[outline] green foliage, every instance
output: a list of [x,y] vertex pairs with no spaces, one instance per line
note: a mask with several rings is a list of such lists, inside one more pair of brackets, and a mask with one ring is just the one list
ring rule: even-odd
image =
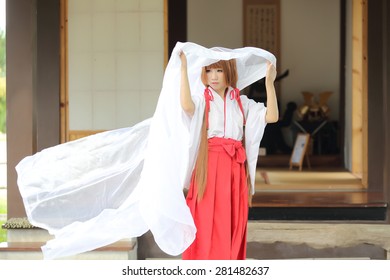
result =
[[0,132],[5,133],[6,131],[6,87],[5,83],[6,67],[6,44],[5,33],[2,31],[0,31]]
[[0,242],[6,242],[7,240],[7,230],[2,228],[2,225],[7,221],[4,221],[0,220]]
[[0,77],[0,132],[5,133],[6,133],[6,92],[5,77]]
[[[2,228],[2,225],[6,223],[6,221],[1,219],[0,220],[0,242],[8,241],[7,240],[7,230]],[[7,202],[5,198],[1,197],[0,198],[0,214],[6,214],[7,212]]]
[[6,214],[7,212],[7,205],[6,201],[7,202],[5,197],[0,197],[0,214]]
[[0,77],[4,77],[5,76],[6,68],[6,40],[4,31],[0,31]]

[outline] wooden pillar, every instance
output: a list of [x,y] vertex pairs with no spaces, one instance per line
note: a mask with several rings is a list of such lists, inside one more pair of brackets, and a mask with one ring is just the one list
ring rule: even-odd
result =
[[178,41],[184,42],[187,41],[187,0],[170,0],[167,2],[168,16],[167,20],[168,22],[166,38],[168,38],[168,60],[170,56],[173,49]]
[[17,184],[17,176],[15,167],[21,159],[42,149],[59,143],[59,0],[52,1],[48,0],[8,0],[6,4],[7,21],[6,26],[7,38],[6,42],[7,70],[6,80],[7,84],[7,182],[8,218],[25,216],[25,211]]
[[[385,193],[388,203],[390,200],[390,144],[389,146],[390,140],[390,26],[389,28],[390,20],[390,3],[386,0],[382,0],[382,5],[380,8],[383,18],[382,22],[383,30],[383,36],[384,40],[383,45],[384,50],[383,53],[383,76],[382,80],[383,88],[383,121],[383,132],[382,136],[383,140],[382,144],[384,160],[383,161],[383,169],[381,174],[383,174],[383,184],[385,187]],[[388,207],[388,223],[390,220],[390,207]],[[390,259],[390,251],[388,251],[388,259]]]
[[[385,5],[385,9],[384,9],[386,17],[385,24],[386,48],[387,46],[386,55],[386,65],[384,82],[385,92],[384,96],[385,96],[384,104],[386,114],[384,122],[385,132],[385,136],[384,143],[387,143],[385,146],[385,151],[384,174],[385,178],[384,179],[385,190],[387,201],[390,201],[390,172],[388,172],[390,169],[390,146],[388,143],[390,143],[390,26],[389,28],[390,22],[390,4],[386,0]],[[388,209],[388,217],[390,214],[390,209]],[[388,259],[390,259],[390,255],[388,255]],[[390,251],[387,253],[390,254]]]
[[60,0],[37,0],[37,51],[36,86],[37,90],[35,106],[36,115],[37,139],[37,151],[38,151],[57,144],[60,142],[60,54]]
[[388,105],[389,104],[388,73],[390,49],[388,20],[389,16],[389,4],[387,0],[380,0],[376,1],[368,1],[368,90],[369,94],[368,107],[369,116],[368,121],[368,158],[369,190],[375,192],[384,192],[388,203],[390,199],[389,162],[389,117],[390,117]]
[[352,4],[353,12],[353,22],[352,31],[353,35],[352,48],[352,67],[353,71],[352,76],[352,89],[353,93],[352,98],[352,173],[360,177],[364,186],[367,186],[367,105],[368,101],[367,94],[367,5],[366,0],[353,0]]
[[17,178],[15,168],[18,162],[27,155],[34,153],[36,150],[36,127],[34,107],[34,101],[36,93],[36,50],[37,46],[36,41],[36,0],[8,0],[6,4],[6,32],[7,36],[6,41],[7,73],[6,77],[7,89],[7,194],[8,206],[7,213],[9,218],[21,216],[25,216],[25,210],[18,189],[16,182]]

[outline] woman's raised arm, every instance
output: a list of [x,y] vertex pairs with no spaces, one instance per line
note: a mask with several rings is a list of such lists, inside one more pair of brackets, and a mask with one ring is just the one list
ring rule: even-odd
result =
[[187,62],[186,55],[182,52],[180,53],[181,65],[181,74],[180,95],[180,100],[182,108],[187,114],[191,116],[193,115],[195,110],[195,106],[191,96],[187,70]]
[[268,65],[266,76],[266,81],[265,81],[267,96],[267,110],[265,118],[267,123],[273,123],[278,121],[279,117],[279,113],[277,103],[276,91],[275,90],[274,83],[276,76],[276,69],[274,65],[270,63]]

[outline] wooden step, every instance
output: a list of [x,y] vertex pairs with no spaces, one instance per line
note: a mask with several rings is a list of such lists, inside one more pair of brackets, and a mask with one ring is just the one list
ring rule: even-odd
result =
[[[30,251],[34,252],[37,251],[41,251],[41,247],[46,244],[42,242],[1,242],[0,245],[0,251]],[[131,241],[120,241],[94,250],[95,251],[130,251],[134,249],[135,249],[135,243],[137,242]]]
[[319,220],[323,221],[330,220],[348,220],[352,221],[357,220],[384,221],[387,217],[387,203],[382,193],[373,193],[364,191],[338,192],[320,192],[316,191],[308,192],[272,192],[268,191],[266,192],[257,192],[253,197],[252,206],[249,210],[249,220]]
[[[258,159],[257,166],[260,168],[279,167],[284,168],[288,168],[289,166],[291,155],[285,154],[274,154],[276,155],[259,156]],[[311,167],[342,167],[342,163],[341,156],[337,154],[333,155],[309,155],[309,159]],[[303,169],[308,169],[308,166],[306,160],[304,160],[303,165]]]

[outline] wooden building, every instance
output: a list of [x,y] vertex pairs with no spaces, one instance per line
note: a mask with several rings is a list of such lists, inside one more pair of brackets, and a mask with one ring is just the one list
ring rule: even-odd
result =
[[[89,19],[98,18],[102,9],[106,9],[102,1],[78,1],[80,10],[69,10],[70,0],[10,0],[6,2],[7,16],[7,98],[8,218],[25,217],[25,212],[16,181],[15,165],[23,158],[51,146],[99,131],[125,125],[124,118],[133,124],[152,114],[159,93],[158,87],[162,80],[164,66],[176,41],[198,39],[199,34],[186,25],[193,22],[194,1],[169,0],[151,1],[128,1],[139,6],[127,7],[135,17],[131,21],[139,26],[132,31],[138,32],[137,44],[119,35],[111,34],[112,29],[128,32],[130,20],[115,14],[115,9],[111,10],[115,17],[110,17],[113,29],[108,28],[105,19],[91,26],[90,32],[100,32],[102,27],[107,40],[84,42],[83,36],[89,36],[83,15],[88,14]],[[355,257],[390,258],[390,232],[388,203],[390,198],[390,27],[390,4],[385,0],[337,0],[339,57],[337,68],[339,85],[336,110],[340,129],[340,150],[338,156],[340,167],[356,175],[360,180],[362,188],[359,192],[357,202],[351,192],[340,199],[341,191],[328,191],[293,194],[289,191],[267,192],[255,200],[258,204],[251,211],[253,216],[249,226],[250,257],[260,258],[319,257]],[[123,73],[118,63],[104,64],[112,57],[122,57],[131,61],[135,56],[125,56],[128,50],[137,53],[137,63],[152,68],[155,79],[151,84],[139,77],[140,83],[129,85],[125,78],[118,80]],[[113,71],[90,74],[88,84],[83,80],[77,84],[77,76],[80,72],[75,63],[85,58],[86,53],[93,59],[84,64],[96,70],[100,63],[112,67]],[[115,88],[116,104],[136,99],[140,103],[127,105],[134,114],[120,117],[112,112],[125,112],[127,108],[117,107],[106,101],[112,89],[109,82],[103,83],[99,77],[105,76],[116,80]],[[240,6],[245,16],[239,16],[243,35],[248,27],[242,22],[248,18],[245,12],[249,5],[260,5],[266,2],[261,0],[227,1]],[[154,60],[138,58],[138,54],[146,51]],[[149,248],[146,244],[139,254],[149,258]],[[293,238],[290,229],[301,230],[300,238]],[[278,10],[286,1],[270,1]],[[108,44],[116,38],[117,42],[112,53]],[[92,88],[98,89],[96,95],[84,95]],[[265,233],[265,228],[272,228],[274,233],[271,237]],[[277,248],[287,251],[293,247],[295,254],[282,253]],[[93,13],[89,9],[92,5],[102,5]],[[279,49],[283,65],[283,40]],[[318,237],[319,232],[328,233],[328,238]],[[154,34],[152,39],[141,35]],[[324,36],[322,29],[316,36]],[[93,104],[87,110],[84,104]],[[123,69],[133,71],[124,64]],[[286,104],[286,98],[284,94],[281,98]],[[302,203],[303,194],[306,200]],[[232,42],[233,47],[239,47]]]

